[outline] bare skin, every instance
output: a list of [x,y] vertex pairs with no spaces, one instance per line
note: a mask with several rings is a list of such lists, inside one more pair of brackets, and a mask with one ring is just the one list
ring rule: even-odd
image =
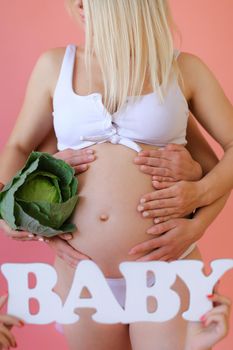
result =
[[[10,348],[11,347],[16,348],[17,346],[16,340],[14,336],[11,332],[11,328],[14,326],[19,327],[23,327],[25,323],[21,320],[13,316],[0,314],[0,350],[5,350]],[[3,308],[7,301],[9,295],[5,295],[0,297],[0,310]]]
[[[117,277],[119,273],[117,266],[121,260],[135,259],[139,255],[134,255],[134,259],[128,256],[128,249],[136,244],[150,239],[145,233],[146,229],[153,225],[153,218],[142,219],[134,206],[139,197],[153,190],[150,176],[140,172],[134,162],[135,152],[120,145],[102,144],[94,147],[97,160],[90,164],[88,171],[81,174],[81,195],[85,196],[74,216],[80,232],[75,233],[70,243],[73,247],[85,254],[89,254],[91,258],[99,264],[106,276]],[[208,175],[208,182],[205,176],[196,187],[203,190],[206,195],[215,180],[223,177],[226,181],[218,185],[214,193],[206,196],[208,204],[219,198],[229,191],[232,186],[232,180],[230,176],[233,156],[233,111],[232,107],[214,78],[200,60],[194,56],[183,52],[179,57],[178,61],[184,77],[186,88],[183,93],[195,116],[225,149],[227,154]],[[30,81],[26,99],[18,120],[4,152],[3,159],[6,163],[5,170],[1,169],[1,179],[6,179],[14,174],[17,167],[24,163],[25,158],[32,149],[37,148],[52,127],[52,121],[51,117],[52,107],[51,101],[56,83],[59,70],[64,52],[64,48],[59,48],[48,52],[42,55],[33,73]],[[116,349],[134,349],[143,348],[147,350],[155,349],[155,343],[164,344],[164,334],[171,334],[170,339],[166,339],[164,350],[172,349],[179,350],[183,347],[185,340],[186,323],[182,318],[180,312],[176,318],[164,324],[149,324],[140,323],[127,325],[114,325],[110,327],[100,327],[89,320],[89,311],[84,310],[82,314],[82,322],[76,325],[66,326],[66,333],[69,339],[69,346],[71,350],[79,349],[83,350],[92,348],[104,350],[109,348]],[[87,89],[86,73],[83,61],[83,52],[80,48],[77,53],[76,62],[73,77],[73,89],[76,94],[83,95],[90,93]],[[56,258],[56,265],[59,277],[57,290],[64,300],[67,295],[74,271],[60,259]],[[103,86],[97,62],[93,61],[92,69],[93,83],[93,92],[97,91],[103,94]],[[168,251],[166,238],[157,233],[157,245],[160,249],[161,259],[167,260],[173,250],[170,244]],[[182,299],[182,309],[187,306],[188,298],[184,284],[177,280],[174,287]],[[216,213],[216,206],[205,218],[203,227],[211,222]],[[197,248],[185,259],[202,259]],[[151,88],[146,81],[143,94],[151,93]],[[189,236],[189,242],[200,237],[203,232],[198,232],[198,236]],[[214,96],[209,92],[208,85],[213,85]],[[111,159],[114,172],[107,168]],[[206,212],[206,208],[199,212],[199,218]],[[150,150],[149,146],[141,144],[142,148]],[[176,247],[175,256],[182,252]],[[135,179],[135,187],[128,179]],[[171,225],[171,221],[167,220],[165,225]],[[124,165],[123,177],[120,168]],[[106,263],[106,254],[110,260]],[[170,226],[162,229],[171,230]],[[87,227],[87,216],[90,225]],[[126,208],[121,208],[123,202]],[[115,249],[118,244],[120,249]],[[27,128],[27,134],[23,133]],[[98,207],[92,203],[98,203]],[[100,248],[100,239],[102,243]]]

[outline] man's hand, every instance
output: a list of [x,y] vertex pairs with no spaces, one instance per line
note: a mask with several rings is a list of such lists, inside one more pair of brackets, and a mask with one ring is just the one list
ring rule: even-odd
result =
[[140,165],[140,170],[144,173],[154,176],[154,180],[161,182],[180,181],[180,180],[195,181],[200,180],[202,176],[202,171],[201,167],[198,162],[193,159],[187,149],[183,145],[173,144],[169,144],[162,149],[150,150],[146,150],[139,152],[137,157],[133,160],[136,164]]
[[193,219],[177,218],[179,219],[172,219],[162,223],[156,225],[147,230],[147,234],[148,233],[156,237],[132,247],[129,254],[136,254],[140,253],[143,255],[135,261],[149,261],[153,260],[172,261],[177,259],[187,250],[189,246],[200,238],[204,232],[203,231],[202,227],[200,227],[199,222],[197,222]]
[[191,156],[187,149],[183,145],[169,144],[167,146],[161,149],[153,150],[148,150],[139,152],[138,157],[135,158],[135,163],[141,165],[140,170],[147,174],[152,175],[152,184],[155,190],[142,196],[137,209],[141,212],[143,217],[153,217],[156,224],[174,218],[183,217],[193,212],[199,205],[201,193],[201,189],[199,188],[198,181],[202,176],[202,171],[201,167]]
[[168,220],[172,218],[177,218],[186,216],[194,211],[199,205],[199,200],[201,196],[201,190],[198,182],[179,181],[174,183],[168,182],[160,183],[156,181],[152,181],[153,186],[158,190],[148,193],[142,196],[140,200],[140,203],[137,207],[138,211],[142,212],[143,217],[151,218],[155,218],[154,221],[156,223],[162,222]]

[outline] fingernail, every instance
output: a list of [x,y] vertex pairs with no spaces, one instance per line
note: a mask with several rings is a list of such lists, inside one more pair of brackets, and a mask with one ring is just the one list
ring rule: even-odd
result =
[[200,318],[201,323],[202,322],[205,322],[206,320],[206,316],[204,315],[203,314]]
[[51,242],[47,239],[43,240],[47,243]]
[[25,325],[25,324],[21,319],[19,322],[19,326],[22,327],[26,326]]
[[142,204],[146,202],[146,200],[147,199],[143,198],[141,199],[140,200],[141,205]]
[[144,207],[141,205],[140,204],[137,208],[139,212],[140,211],[144,210]]
[[73,238],[72,234],[66,234],[65,237],[67,240],[72,239]]
[[28,238],[33,238],[35,236],[32,234],[28,234]]
[[149,216],[149,212],[144,212],[142,213],[143,217],[148,217]]
[[44,238],[40,237],[38,240],[38,241],[43,242],[44,242]]
[[156,180],[152,180],[152,183],[155,185],[159,185],[159,182]]
[[94,160],[94,155],[90,155],[86,158],[89,160]]
[[210,299],[214,297],[214,294],[209,294],[208,293],[207,298],[211,298]]
[[146,230],[146,233],[151,234],[153,233],[153,228],[149,228],[151,229]]
[[156,223],[157,225],[160,221],[160,219],[156,218],[154,220],[155,225]]
[[135,250],[133,249],[132,249],[127,253],[130,255],[135,254]]
[[89,154],[93,154],[95,152],[93,150],[89,149],[85,152]]
[[140,166],[141,171],[142,170],[146,170],[147,167],[145,165],[141,165],[143,166]]

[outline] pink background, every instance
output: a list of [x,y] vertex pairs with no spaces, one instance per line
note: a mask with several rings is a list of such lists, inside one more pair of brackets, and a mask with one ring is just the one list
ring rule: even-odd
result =
[[[1,98],[0,109],[1,122],[0,127],[0,148],[2,149],[9,135],[21,106],[27,81],[37,58],[42,52],[52,47],[64,46],[72,42],[79,43],[82,38],[78,28],[74,25],[64,9],[64,2],[60,0],[42,0],[38,1],[22,0],[11,1],[7,0],[1,0],[0,17],[0,40],[1,44],[0,67],[0,94]],[[174,16],[182,34],[181,50],[194,53],[206,62],[221,84],[228,98],[233,102],[233,90],[231,85],[233,73],[233,46],[232,42],[233,32],[232,22],[233,4],[232,0],[170,0]],[[233,202],[232,196],[224,210],[210,227],[200,242],[201,251],[206,262],[219,258],[233,258],[232,248],[233,244],[231,211]],[[44,243],[21,243],[5,238],[1,233],[0,254],[0,264],[7,262],[35,262],[40,261],[52,263],[53,254]],[[55,348],[59,350],[65,349],[65,342],[61,335],[55,332],[53,326],[27,326],[22,330],[15,330],[20,350],[34,350]],[[231,270],[222,279],[220,291],[233,299],[233,271]],[[233,343],[233,325],[230,334],[214,349],[221,350],[229,350]],[[1,294],[7,289],[4,280],[0,277],[0,283]],[[221,155],[219,146],[208,138],[216,151]]]

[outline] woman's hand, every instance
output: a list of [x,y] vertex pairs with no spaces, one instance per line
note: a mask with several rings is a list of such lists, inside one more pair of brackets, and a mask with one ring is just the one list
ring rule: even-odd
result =
[[23,231],[15,231],[10,228],[3,220],[0,220],[0,227],[9,238],[20,241],[37,241],[46,242],[54,250],[55,254],[65,261],[69,265],[73,268],[76,268],[79,261],[83,259],[90,259],[89,257],[76,250],[67,242],[73,238],[72,233],[66,233],[50,238],[43,237],[35,235],[31,233]]
[[[0,349],[9,349],[9,347],[13,347],[16,348],[17,344],[14,335],[9,330],[13,327],[11,326],[16,326],[20,327],[24,326],[24,322],[17,318],[12,316],[0,314]],[[0,297],[0,310],[5,305],[8,297],[7,295]]]
[[[71,149],[67,149],[63,151],[58,152],[52,156],[56,157],[55,158],[64,160],[67,163],[74,168],[76,174],[82,173],[88,169],[88,163],[89,163],[95,160],[94,149],[89,149],[75,150]],[[9,226],[4,220],[0,220],[0,229],[2,229],[7,236],[13,239],[20,241],[40,241],[44,242],[45,238],[33,234],[29,232],[12,230]],[[67,238],[67,234],[61,235],[62,240]],[[4,185],[0,184],[0,191]]]
[[187,250],[190,245],[196,241],[202,236],[204,232],[202,227],[199,222],[194,219],[176,218],[178,219],[171,219],[164,222],[156,225],[148,229],[147,233],[155,236],[155,238],[150,239],[133,247],[129,252],[129,254],[141,254],[140,258],[136,259],[136,261],[149,261],[153,260],[172,261],[177,259]]
[[194,160],[191,156],[187,149],[183,145],[173,144],[169,144],[162,148],[155,150],[146,150],[139,152],[137,157],[133,160],[136,164],[140,165],[140,170],[144,173],[154,176],[154,180],[161,182],[171,182],[183,180],[192,181],[196,181],[201,179],[202,175],[202,169],[199,163]]
[[213,309],[208,312],[202,316],[201,321],[197,326],[193,326],[188,330],[187,345],[186,350],[207,350],[211,348],[223,338],[227,335],[229,328],[229,322],[231,302],[228,298],[222,296],[216,293],[207,296],[209,300],[213,301],[214,305]]
[[[0,230],[3,230],[6,236],[7,236],[13,239],[24,241],[38,240],[42,241],[43,240],[41,237],[37,237],[34,235],[28,232],[22,231],[18,231],[12,230],[8,224],[3,220],[1,218],[0,223]],[[3,188],[4,186],[5,185],[0,182],[0,192]]]
[[[8,237],[18,241],[37,241],[44,242],[46,239],[46,237],[44,237],[25,231],[19,231],[11,229],[11,228],[4,220],[0,220],[0,228],[5,234]],[[68,240],[72,238],[73,237],[71,233],[65,233],[59,236],[60,237],[64,240]]]
[[199,206],[201,194],[201,189],[199,186],[199,182],[179,181],[174,183],[170,182],[164,182],[152,181],[153,186],[158,190],[148,193],[142,196],[140,200],[140,204],[138,205],[137,210],[141,212],[143,217],[151,218],[155,218],[154,221],[156,223],[162,222],[174,218],[183,217],[191,213]]
[[89,165],[88,164],[96,159],[94,152],[96,152],[92,149],[87,148],[87,149],[74,150],[72,149],[67,149],[58,152],[53,155],[56,158],[64,160],[67,163],[74,168],[75,172],[75,174],[78,174],[83,172],[87,170]]
[[33,234],[29,232],[23,231],[18,231],[11,229],[11,228],[4,220],[0,220],[0,229],[4,232],[6,236],[15,240],[22,241],[44,241],[44,238]]
[[48,238],[50,239],[45,239],[45,241],[54,251],[57,256],[63,260],[70,266],[75,269],[76,268],[79,261],[85,259],[89,259],[91,258],[87,256],[73,248],[69,243],[69,241],[68,237],[63,237],[67,239],[67,240],[62,239],[61,237],[57,236],[58,237]]

